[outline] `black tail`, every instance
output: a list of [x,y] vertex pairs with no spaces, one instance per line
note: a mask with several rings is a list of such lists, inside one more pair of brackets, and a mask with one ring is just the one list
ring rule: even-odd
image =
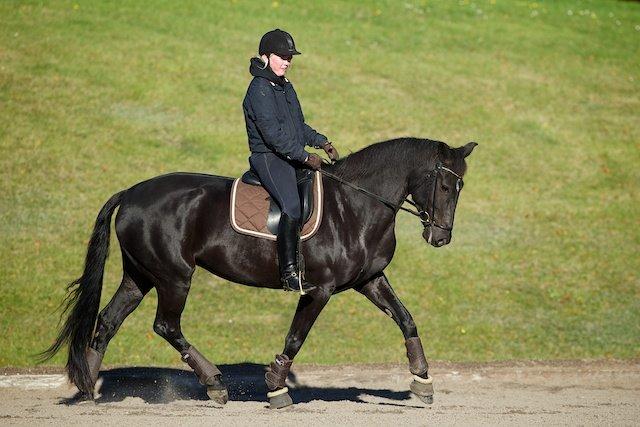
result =
[[112,196],[101,209],[97,217],[92,235],[88,245],[84,271],[81,277],[69,284],[67,288],[68,293],[63,303],[64,307],[63,314],[71,310],[55,342],[41,354],[41,361],[48,360],[56,354],[64,344],[69,344],[69,353],[66,367],[70,381],[74,383],[81,392],[92,394],[94,385],[91,381],[86,356],[86,351],[92,339],[99,308],[102,286],[104,269],[109,250],[111,216],[120,203],[123,192],[119,192]]

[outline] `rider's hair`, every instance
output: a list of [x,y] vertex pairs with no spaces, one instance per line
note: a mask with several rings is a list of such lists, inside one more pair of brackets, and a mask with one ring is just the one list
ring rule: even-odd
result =
[[267,60],[266,63],[262,57],[263,56],[256,56],[264,63],[264,67],[258,67],[264,70],[265,69],[266,69],[269,63],[269,57],[270,56],[266,55],[267,56]]

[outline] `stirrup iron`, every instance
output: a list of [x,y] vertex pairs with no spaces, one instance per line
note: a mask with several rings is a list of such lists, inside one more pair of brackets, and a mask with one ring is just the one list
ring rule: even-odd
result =
[[[317,287],[305,281],[303,281],[302,276],[299,272],[294,271],[289,273],[281,279],[283,286],[284,291],[299,291],[301,296],[306,295]],[[306,284],[306,290],[303,284]],[[295,280],[295,285],[293,283]]]

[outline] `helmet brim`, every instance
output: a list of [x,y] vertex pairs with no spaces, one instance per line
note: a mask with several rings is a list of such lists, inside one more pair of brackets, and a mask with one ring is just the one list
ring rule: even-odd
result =
[[272,52],[275,54],[281,57],[291,56],[296,55],[301,55],[302,53],[294,49],[295,50],[284,52]]

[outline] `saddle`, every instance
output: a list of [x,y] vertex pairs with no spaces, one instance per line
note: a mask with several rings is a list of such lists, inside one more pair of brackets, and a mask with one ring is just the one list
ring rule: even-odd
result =
[[[254,171],[250,170],[243,174],[241,178],[236,178],[232,185],[230,205],[230,215],[232,228],[239,233],[276,241],[276,239],[281,212],[279,206],[262,186],[257,175]],[[323,198],[322,191],[322,181],[320,173],[305,169],[296,171],[299,197],[301,202],[302,216],[304,223],[301,233],[301,240],[306,240],[312,237],[317,231],[321,223]]]

